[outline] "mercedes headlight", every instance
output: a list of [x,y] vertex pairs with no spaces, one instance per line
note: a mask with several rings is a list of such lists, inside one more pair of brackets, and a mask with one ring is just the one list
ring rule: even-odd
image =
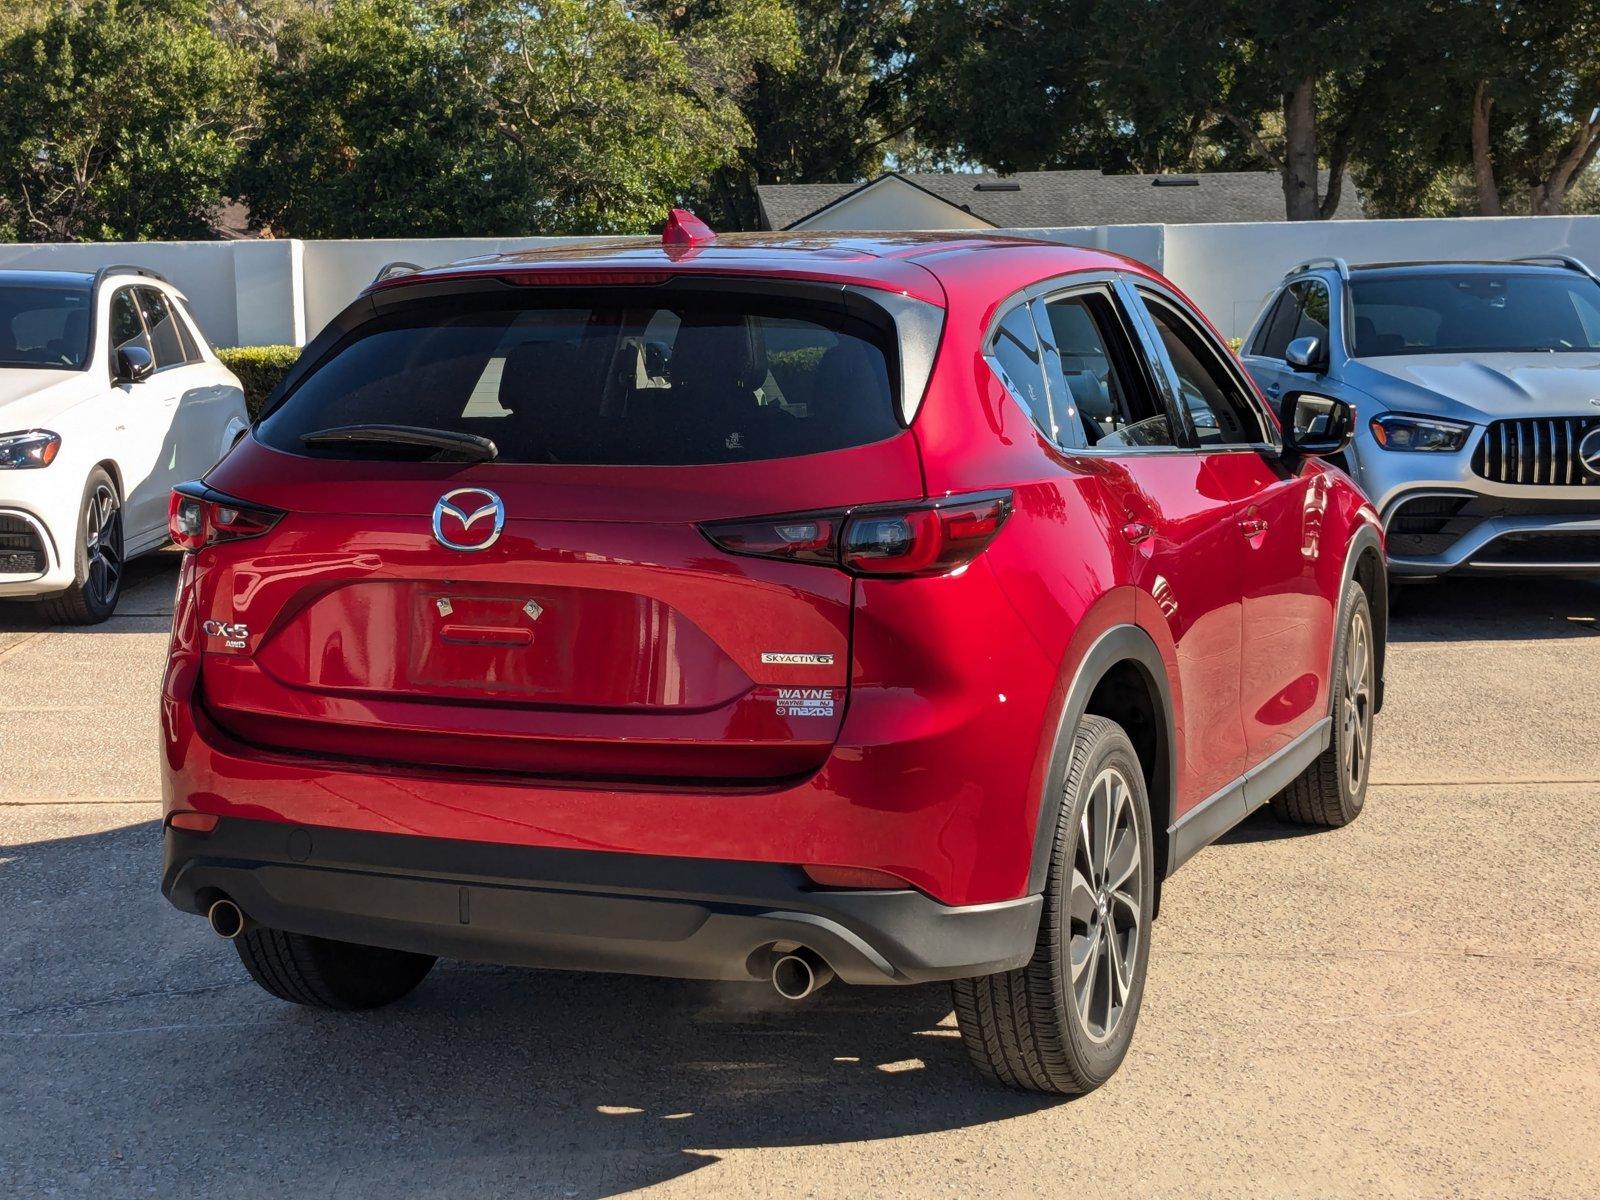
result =
[[0,469],[30,469],[46,467],[56,458],[62,441],[58,434],[44,430],[31,430],[23,432],[0,434]]
[[1377,443],[1386,450],[1416,452],[1436,451],[1449,452],[1461,450],[1465,445],[1473,427],[1468,423],[1393,414],[1384,414],[1371,419],[1370,428]]

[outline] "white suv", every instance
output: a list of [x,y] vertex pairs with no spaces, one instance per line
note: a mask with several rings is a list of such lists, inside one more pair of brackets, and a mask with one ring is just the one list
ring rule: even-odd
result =
[[46,618],[57,623],[95,623],[110,617],[120,595],[125,561],[166,542],[168,496],[173,484],[201,476],[249,428],[242,388],[206,345],[181,294],[156,273],[137,267],[110,267],[95,273],[0,271],[0,599],[42,599]]

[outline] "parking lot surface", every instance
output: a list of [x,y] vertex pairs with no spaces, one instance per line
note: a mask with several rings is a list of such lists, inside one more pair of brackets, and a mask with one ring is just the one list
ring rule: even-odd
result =
[[255,988],[228,946],[161,900],[156,701],[173,581],[171,555],[144,561],[116,619],[94,630],[47,630],[0,609],[0,1196],[610,1197],[645,1190],[660,1196],[1597,1196],[1600,1175],[1600,585],[1559,581],[1443,584],[1407,593],[1395,629],[1368,810],[1345,831],[1306,833],[1259,814],[1183,869],[1166,888],[1139,1030],[1125,1067],[1103,1090],[1072,1102],[1013,1094],[985,1084],[967,1067],[943,986],[890,991],[833,986],[802,1006],[784,1005],[763,988],[442,964],[414,996],[380,1013],[332,1016],[280,1004]]

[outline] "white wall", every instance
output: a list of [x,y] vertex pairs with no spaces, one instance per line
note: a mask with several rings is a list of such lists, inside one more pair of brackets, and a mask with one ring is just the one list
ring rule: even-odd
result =
[[303,290],[306,333],[301,342],[316,334],[391,262],[410,262],[422,267],[432,267],[476,257],[544,245],[586,241],[582,238],[525,238],[393,239],[304,241],[304,279]]
[[1341,256],[1351,263],[1432,259],[1508,258],[1549,253],[1569,253],[1600,271],[1600,216],[1520,217],[1167,226],[1165,233],[1163,271],[1203,309],[1227,337],[1246,334],[1268,292],[1289,268],[1314,256]]
[[[1163,271],[1198,303],[1228,337],[1245,333],[1267,292],[1291,266],[1312,256],[1339,255],[1353,262],[1435,258],[1500,258],[1556,252],[1572,254],[1600,269],[1600,216],[1190,225],[1122,225],[1009,231],[1123,253]],[[115,262],[157,269],[185,292],[207,337],[218,346],[306,342],[365,287],[386,262],[409,261],[425,267],[513,249],[582,240],[567,238],[519,239],[404,239],[361,241],[256,241],[110,244],[0,244],[0,268],[92,270]]]

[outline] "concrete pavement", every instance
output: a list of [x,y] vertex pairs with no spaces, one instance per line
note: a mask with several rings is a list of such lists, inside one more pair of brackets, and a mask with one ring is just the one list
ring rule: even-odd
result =
[[1408,594],[1395,628],[1369,808],[1348,830],[1309,834],[1258,816],[1188,865],[1167,887],[1137,1039],[1122,1072],[1101,1091],[1072,1103],[1016,1095],[986,1086],[967,1067],[942,987],[886,991],[832,987],[804,1006],[780,1005],[764,989],[442,964],[412,999],[374,1015],[334,1016],[286,1007],[255,989],[229,948],[160,900],[155,705],[172,568],[157,561],[113,622],[92,631],[37,631],[0,609],[0,1195],[611,1197],[646,1188],[652,1196],[1596,1196],[1600,1182],[1600,743],[1593,726],[1600,681],[1600,586],[1565,582],[1441,585]]

